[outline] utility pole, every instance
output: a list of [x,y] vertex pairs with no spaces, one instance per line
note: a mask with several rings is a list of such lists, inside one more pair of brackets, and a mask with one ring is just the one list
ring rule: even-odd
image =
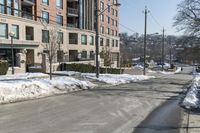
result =
[[96,0],[96,13],[95,11],[96,15],[95,13],[96,19],[96,25],[95,29],[96,33],[95,43],[96,49],[95,54],[96,52],[96,77],[99,78],[99,20],[98,22],[99,14],[99,0]]
[[162,71],[164,71],[164,45],[165,37],[164,39],[165,33],[165,29],[163,27],[163,31],[161,32],[163,32],[162,43]]
[[144,35],[144,62],[143,62],[144,64],[143,69],[144,67],[143,71],[143,75],[146,75],[146,52],[147,38],[147,16],[148,10],[147,12],[147,7],[145,7],[145,13],[144,11],[145,15],[145,22]]

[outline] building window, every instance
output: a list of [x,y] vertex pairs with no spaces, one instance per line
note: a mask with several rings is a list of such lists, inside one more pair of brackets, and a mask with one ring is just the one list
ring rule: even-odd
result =
[[100,28],[100,33],[102,33],[103,35],[104,31],[104,27],[102,25]]
[[0,23],[0,38],[6,38],[7,40],[8,36],[8,24],[2,23]]
[[116,47],[118,47],[119,46],[118,41],[117,39],[116,41]]
[[104,46],[104,39],[102,38],[100,38],[100,46]]
[[26,26],[26,40],[34,40],[34,28],[32,27]]
[[7,0],[7,14],[12,15],[13,13],[13,9],[12,11],[13,5],[13,4],[12,0]]
[[101,22],[104,22],[104,15],[102,14],[101,13],[100,18]]
[[87,35],[81,35],[81,44],[86,45],[87,45]]
[[100,2],[100,10],[103,11],[104,9],[104,3],[102,2]]
[[110,18],[111,17],[107,16],[107,21],[108,25],[110,22]]
[[14,32],[15,36],[14,37],[15,39],[19,39],[19,26],[17,25],[12,25],[12,32]]
[[63,56],[64,58],[64,52],[62,50],[58,50],[57,53],[57,61],[59,62],[63,62],[63,58],[64,60]]
[[117,37],[118,35],[118,31],[117,30],[115,34],[116,34]]
[[46,5],[49,5],[49,0],[42,0],[42,3]]
[[116,41],[112,40],[112,47],[116,46],[115,45],[115,42]]
[[94,37],[92,36],[90,36],[90,45],[94,45]]
[[57,15],[56,18],[56,22],[58,25],[62,25],[63,27],[63,16],[59,15]]
[[109,36],[110,32],[110,28],[107,28],[107,33]]
[[108,46],[110,46],[110,40],[108,39],[106,39],[106,46],[110,47]]
[[49,23],[49,13],[45,11],[42,11],[42,15],[40,16],[47,22],[45,23]]
[[112,7],[112,15],[115,15],[115,11]]
[[20,8],[19,10],[19,3],[20,5],[19,1],[15,0],[14,1],[14,9],[17,9],[15,10],[14,10],[14,14],[15,16],[19,16],[20,14],[20,10],[19,12]]
[[87,51],[82,51],[81,54],[81,58],[82,58],[86,59],[87,57]]
[[107,11],[110,12],[110,5],[107,5]]
[[118,14],[118,11],[116,9],[115,11],[115,15],[117,18]]
[[63,44],[63,32],[57,32],[57,37],[58,43]]
[[114,19],[110,19],[112,20],[112,24],[114,27],[115,23]]
[[69,33],[69,44],[78,44],[78,34],[76,33]]
[[117,28],[118,25],[118,21],[116,19],[115,24]]
[[90,59],[94,59],[94,51],[90,51]]
[[0,5],[1,3],[0,8],[0,13],[1,13],[5,14],[5,0],[0,0]]
[[42,30],[42,42],[45,43],[49,43],[49,31],[47,30]]
[[56,4],[57,8],[63,9],[63,0],[56,0]]
[[114,30],[112,30],[112,34],[114,37],[115,32],[114,34]]

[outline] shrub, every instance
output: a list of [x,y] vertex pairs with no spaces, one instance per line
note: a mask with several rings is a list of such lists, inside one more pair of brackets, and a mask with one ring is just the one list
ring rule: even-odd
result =
[[9,67],[8,62],[4,60],[0,60],[0,75],[6,75]]
[[[83,73],[95,73],[96,71],[96,67],[89,64],[64,64],[64,70],[71,71],[75,71]],[[121,69],[113,68],[100,68],[100,73],[105,73],[116,74],[120,74],[120,70]],[[122,74],[123,72],[123,70],[121,70]],[[63,65],[62,63],[61,65]]]

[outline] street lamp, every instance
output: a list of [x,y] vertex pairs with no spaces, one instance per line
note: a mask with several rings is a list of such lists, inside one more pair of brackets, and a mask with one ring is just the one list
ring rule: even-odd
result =
[[15,33],[11,31],[10,33],[9,31],[9,35],[11,38],[11,52],[12,56],[11,54],[12,62],[12,74],[14,74],[14,58],[13,45],[13,39],[15,35]]
[[96,19],[96,24],[95,29],[96,35],[95,39],[96,53],[95,51],[96,55],[96,77],[99,78],[99,58],[100,60],[99,51],[99,16],[103,14],[106,10],[112,6],[117,6],[117,7],[121,5],[120,2],[119,4],[117,0],[117,2],[110,5],[105,9],[99,13],[99,0],[96,0],[96,15],[95,13]]

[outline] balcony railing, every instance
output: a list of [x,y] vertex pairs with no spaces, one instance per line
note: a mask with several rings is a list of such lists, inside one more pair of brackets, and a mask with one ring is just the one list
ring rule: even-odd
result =
[[22,3],[26,5],[34,5],[35,4],[35,0],[22,0]]
[[78,39],[72,38],[73,39],[69,39],[69,44],[78,44]]
[[79,12],[78,9],[72,8],[68,8],[68,15],[71,16],[71,15],[74,16],[78,16]]
[[78,23],[68,23],[67,26],[68,27],[74,28],[78,28]]

